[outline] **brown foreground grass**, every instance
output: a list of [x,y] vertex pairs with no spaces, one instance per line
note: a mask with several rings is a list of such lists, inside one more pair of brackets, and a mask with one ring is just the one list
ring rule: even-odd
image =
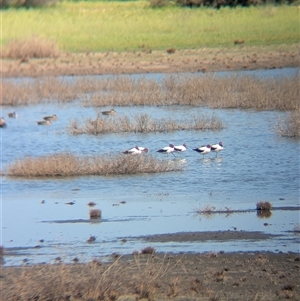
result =
[[48,78],[38,79],[31,82],[21,82],[13,83],[4,81],[1,86],[2,91],[1,96],[2,105],[26,105],[44,102],[68,102],[78,98],[84,106],[102,107],[107,106],[169,106],[173,105],[206,106],[213,108],[232,108],[266,110],[278,110],[287,111],[299,109],[299,75],[292,78],[274,79],[260,79],[255,77],[243,76],[219,77],[211,75],[201,76],[179,75],[177,76],[168,76],[160,82],[149,79],[134,79],[126,76],[100,79],[79,79],[69,82],[56,78]]
[[78,263],[71,264],[39,265],[16,267],[2,267],[1,272],[1,291],[0,295],[2,300],[18,301],[45,300],[81,300],[85,301],[112,300],[134,301],[139,300],[194,300],[199,301],[252,300],[299,300],[300,296],[299,275],[299,254],[267,253],[234,253],[229,254],[223,253],[193,254],[138,254],[119,257],[115,255],[115,261],[107,264],[97,260],[84,264]]
[[160,160],[150,155],[130,156],[109,154],[100,156],[81,157],[68,153],[62,153],[41,157],[29,157],[14,161],[6,167],[6,175],[14,177],[67,177],[76,176],[99,175],[120,175],[127,174],[150,173],[154,173],[176,171],[180,171],[183,167],[179,162],[166,160]]
[[75,120],[71,121],[67,129],[67,132],[74,135],[83,134],[90,134],[94,135],[108,133],[135,132],[135,133],[166,132],[185,130],[219,130],[224,128],[223,122],[214,114],[210,116],[201,115],[199,116],[192,116],[183,120],[177,121],[171,118],[163,118],[155,120],[151,118],[148,114],[139,114],[130,119],[129,117],[125,116],[109,118],[109,119],[101,117],[101,112],[96,119],[87,119],[82,122]]

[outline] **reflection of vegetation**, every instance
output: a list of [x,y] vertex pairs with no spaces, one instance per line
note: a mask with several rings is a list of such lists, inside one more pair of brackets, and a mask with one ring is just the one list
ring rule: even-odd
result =
[[115,155],[111,154],[107,155],[97,156],[80,157],[69,153],[62,153],[38,158],[30,157],[20,160],[15,161],[7,167],[7,175],[17,177],[62,177],[75,176],[98,175],[118,175],[125,174],[152,173],[178,171],[182,169],[182,165],[178,161],[160,160],[150,155],[133,156]]
[[271,210],[272,206],[273,205],[269,202],[265,201],[261,201],[256,204],[257,216],[260,218],[268,218],[272,216]]
[[271,211],[267,211],[259,210],[257,212],[257,217],[262,218],[270,218],[272,215]]
[[292,112],[289,112],[286,118],[282,119],[279,119],[278,123],[276,125],[275,129],[278,134],[284,137],[299,138],[300,136],[300,109],[299,109]]

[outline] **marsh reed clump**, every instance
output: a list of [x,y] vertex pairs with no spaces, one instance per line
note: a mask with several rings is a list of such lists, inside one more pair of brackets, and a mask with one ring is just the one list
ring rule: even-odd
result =
[[7,166],[6,171],[6,176],[19,177],[25,177],[29,178],[34,177],[67,177],[78,176],[97,175],[101,176],[110,175],[120,175],[144,173],[153,173],[177,171],[182,170],[183,166],[179,162],[164,160],[160,160],[151,155],[135,156],[125,156],[122,154],[109,154],[105,155],[80,157],[70,153],[61,153],[42,157],[27,157],[23,159],[17,160]]
[[207,205],[206,205],[202,208],[195,208],[194,211],[196,214],[202,215],[209,216],[214,213],[215,213],[216,207],[209,204]]
[[51,101],[62,102],[80,99],[83,106],[91,107],[142,106],[166,106],[179,105],[199,107],[204,106],[215,108],[231,108],[265,110],[295,111],[299,108],[298,100],[299,92],[298,86],[299,76],[277,79],[261,79],[249,76],[218,77],[210,75],[198,77],[185,75],[171,76],[165,77],[161,82],[144,78],[136,79],[123,76],[116,76],[112,78],[98,79],[83,79],[67,82],[60,79],[46,78],[42,80],[37,79],[30,82],[15,83],[3,82],[1,86],[1,101],[3,105],[23,105]]
[[280,118],[275,126],[275,130],[279,135],[283,137],[296,138],[300,138],[300,109],[287,113],[289,114],[284,118]]
[[101,210],[99,209],[91,209],[89,213],[90,219],[100,219],[101,217]]
[[168,132],[186,130],[220,130],[225,127],[223,122],[214,113],[210,116],[204,115],[193,115],[189,118],[187,118],[178,121],[171,118],[152,119],[148,114],[138,114],[131,118],[124,116],[120,116],[108,119],[101,117],[99,114],[95,120],[89,118],[80,122],[77,120],[72,120],[67,127],[67,132],[74,135],[83,134],[90,134],[95,135],[109,133],[134,132],[135,133],[145,133]]
[[56,58],[59,56],[59,52],[58,47],[55,42],[48,39],[43,39],[39,37],[29,37],[31,38],[17,39],[11,40],[8,44],[4,49],[2,56],[5,58],[14,59],[20,59],[25,61],[31,58]]
[[265,211],[270,211],[272,207],[272,204],[270,202],[266,201],[261,201],[257,202],[256,206],[256,210]]

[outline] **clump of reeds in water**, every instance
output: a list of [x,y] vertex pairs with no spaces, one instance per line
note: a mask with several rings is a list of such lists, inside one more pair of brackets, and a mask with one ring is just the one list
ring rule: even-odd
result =
[[7,166],[6,171],[6,176],[21,177],[65,177],[76,176],[99,175],[120,175],[144,173],[155,173],[177,171],[181,171],[183,167],[180,162],[165,160],[160,160],[151,155],[133,156],[125,156],[121,154],[111,154],[96,156],[79,156],[69,153],[62,153],[41,157],[27,157],[23,159],[17,160]]
[[214,213],[215,213],[216,207],[208,204],[209,205],[207,205],[202,208],[198,208],[194,209],[194,212],[197,214],[202,215],[209,216]]
[[91,209],[89,213],[90,219],[100,219],[101,217],[101,210],[99,209]]
[[288,114],[285,118],[279,119],[275,127],[276,132],[283,137],[298,138],[300,137],[300,109],[288,113]]
[[168,132],[186,130],[219,130],[224,128],[224,123],[214,113],[210,116],[202,115],[193,115],[189,118],[185,118],[184,120],[175,120],[171,118],[152,119],[148,114],[138,114],[132,118],[125,116],[110,118],[104,118],[98,115],[95,120],[91,119],[86,119],[81,123],[77,120],[71,121],[67,129],[68,132],[74,135],[81,134],[92,134],[94,135],[108,133],[130,132],[139,133]]
[[272,204],[270,202],[266,201],[261,201],[256,204],[256,209],[262,211],[270,211],[272,207]]
[[272,216],[271,210],[272,206],[272,204],[270,202],[266,201],[261,201],[256,204],[257,216],[260,218],[268,218]]

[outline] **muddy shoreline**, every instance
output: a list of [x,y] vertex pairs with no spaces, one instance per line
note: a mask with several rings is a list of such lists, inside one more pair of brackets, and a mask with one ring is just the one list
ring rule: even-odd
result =
[[165,51],[154,51],[142,49],[139,51],[130,52],[82,53],[62,53],[56,58],[26,58],[14,60],[6,59],[1,59],[1,73],[3,78],[10,77],[64,76],[118,74],[168,73],[191,72],[214,72],[219,71],[242,70],[273,69],[291,67],[299,67],[299,48],[297,44],[290,45],[281,45],[269,47],[253,47],[245,45],[241,45],[231,48],[209,48],[185,50],[178,50],[170,54]]

